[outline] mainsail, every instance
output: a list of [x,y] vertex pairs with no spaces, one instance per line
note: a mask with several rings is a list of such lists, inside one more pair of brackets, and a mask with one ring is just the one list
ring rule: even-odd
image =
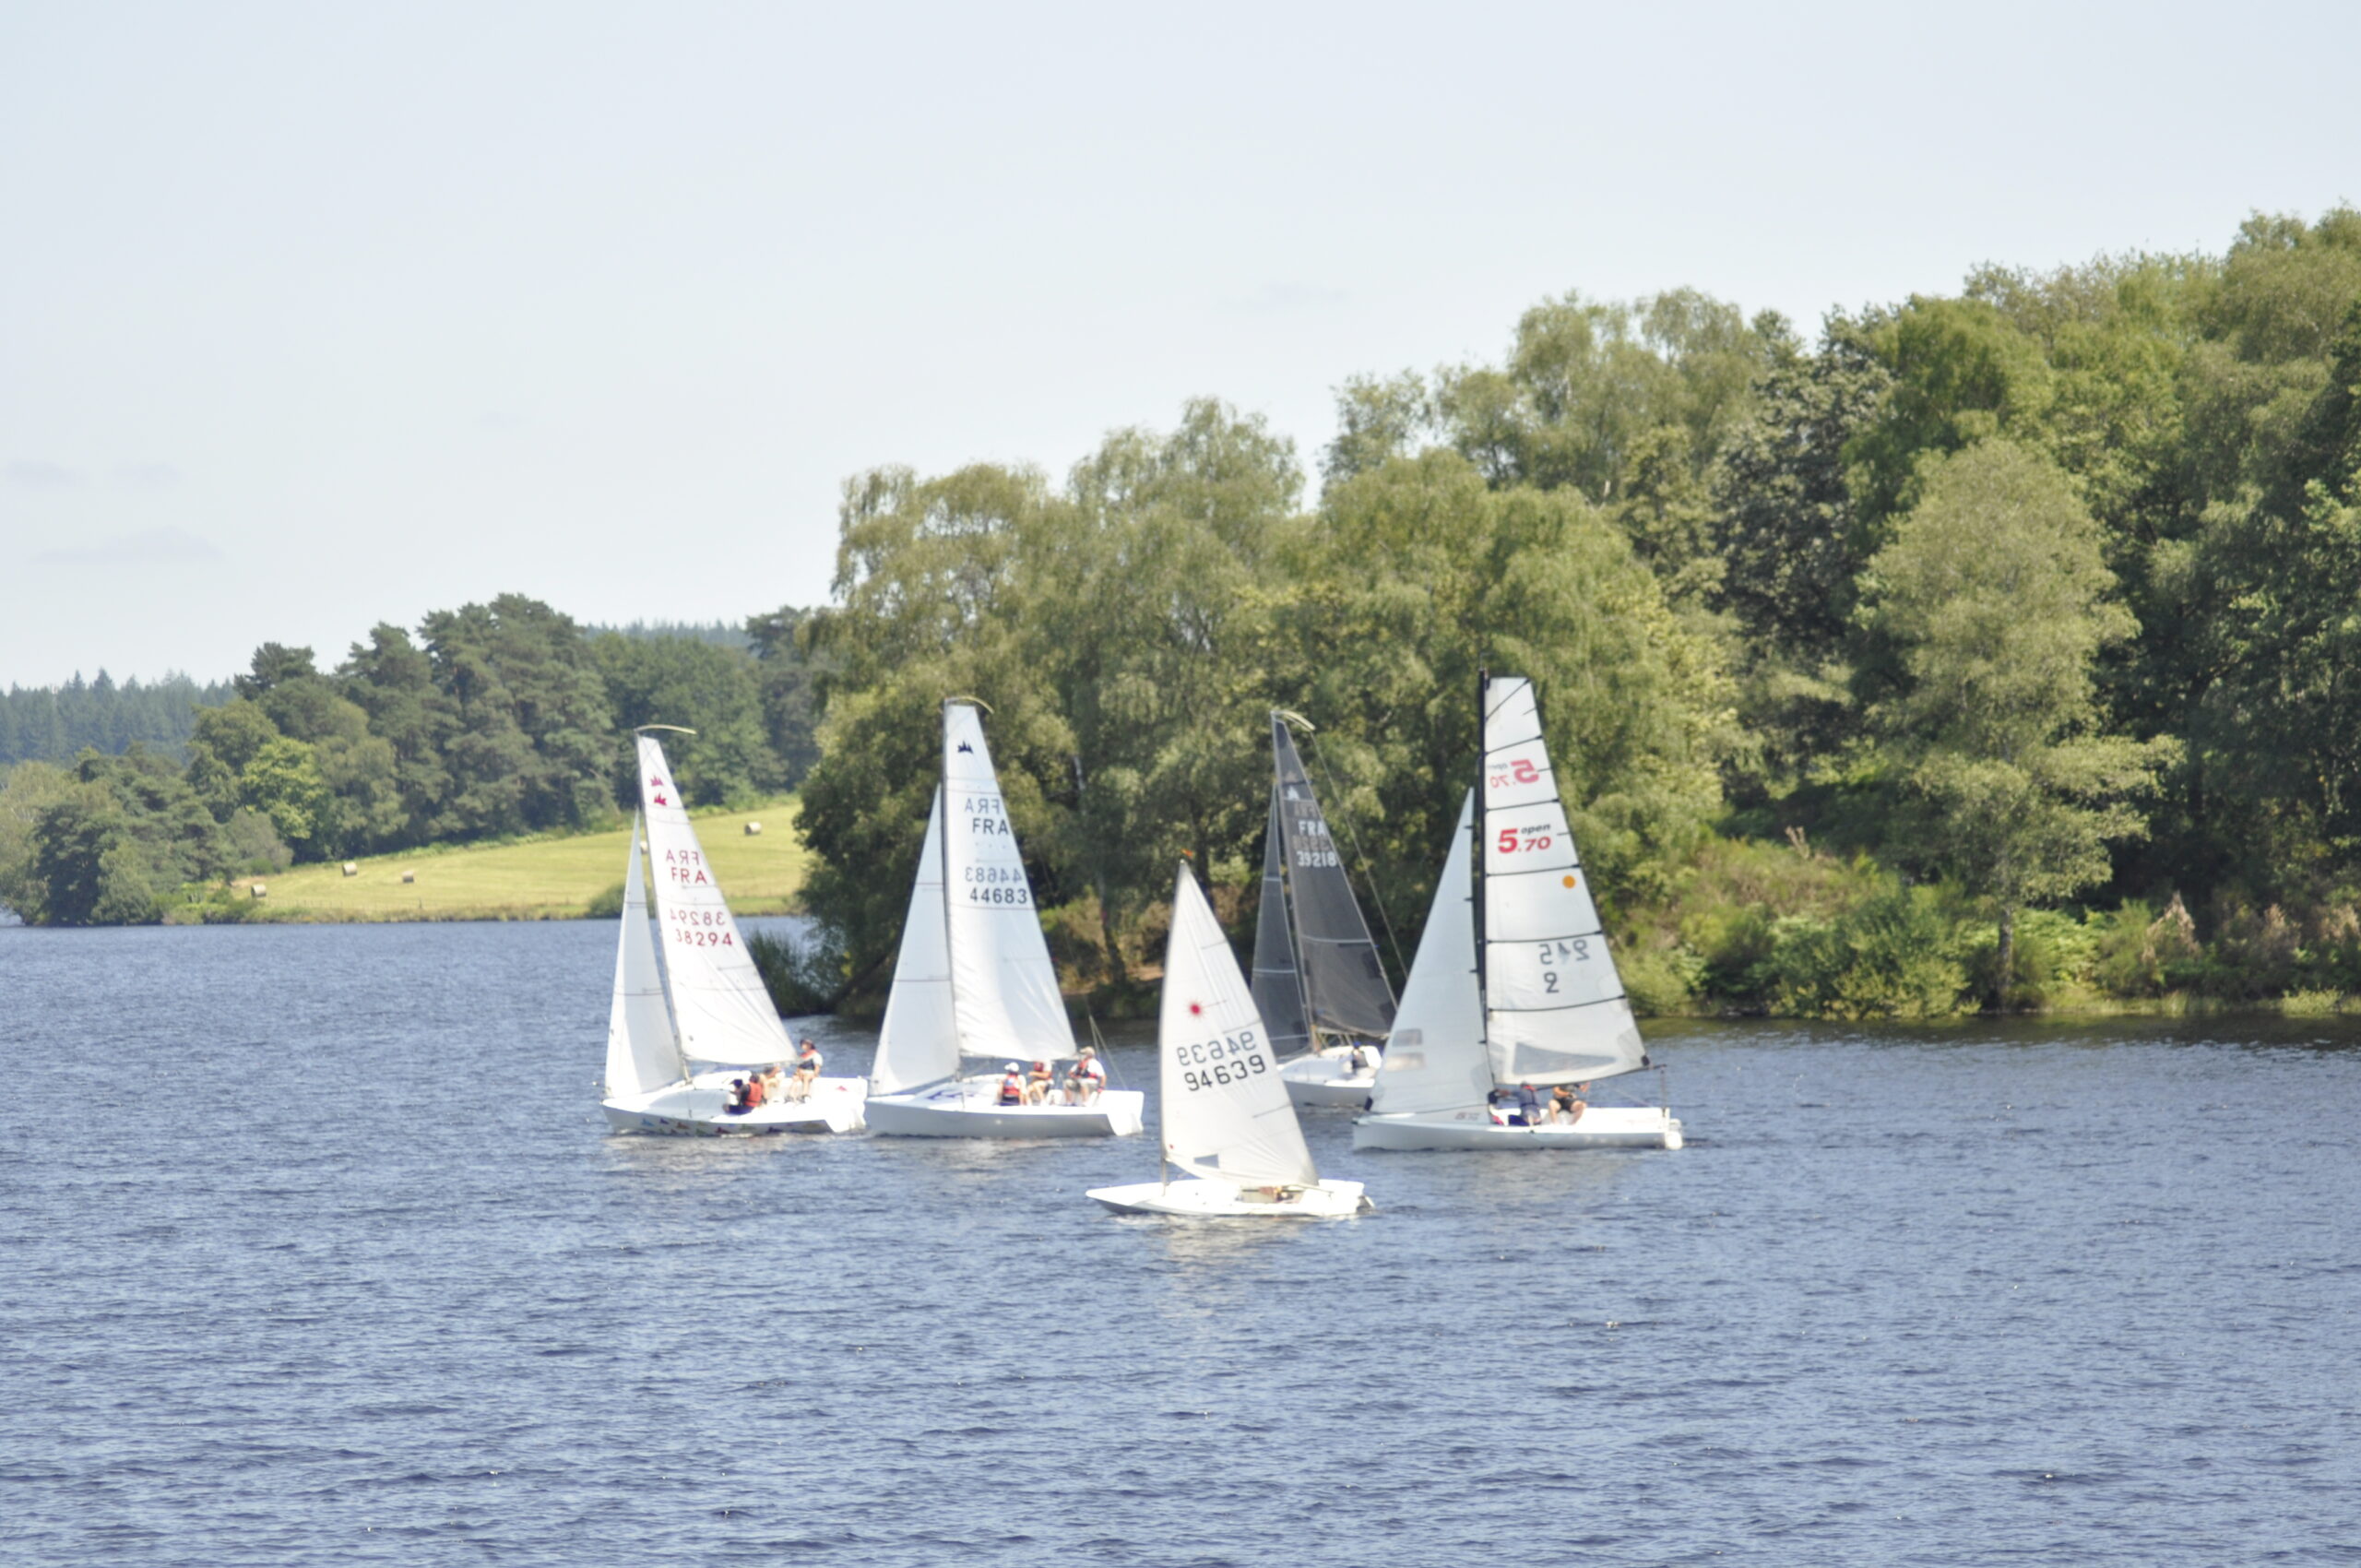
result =
[[949,701],[943,707],[943,875],[949,968],[960,1050],[967,1055],[1022,1060],[1073,1055],[1074,1039],[1030,888],[975,706]]
[[1311,1034],[1375,1039],[1383,1039],[1394,1020],[1395,1001],[1317,799],[1285,719],[1272,715],[1276,793],[1275,807],[1285,843],[1285,862],[1305,1009]]
[[1471,790],[1464,802],[1371,1097],[1370,1109],[1381,1115],[1451,1111],[1484,1103],[1494,1084],[1482,1037],[1482,1003],[1477,982],[1469,847],[1474,797]]
[[643,879],[640,821],[635,814],[630,839],[604,1075],[606,1094],[612,1099],[635,1098],[686,1077],[658,970]]
[[944,798],[939,786],[932,802],[872,1074],[873,1091],[890,1094],[953,1075],[959,1065],[958,1034],[947,945],[942,828]]
[[659,921],[682,1052],[688,1060],[727,1065],[754,1065],[787,1061],[795,1052],[765,983],[751,959],[693,827],[658,742],[643,733],[636,747]]
[[1506,677],[1485,682],[1481,813],[1482,971],[1486,1013],[1483,1033],[1497,1082],[1542,1084],[1603,1078],[1643,1066],[1643,1044],[1576,853],[1528,679]]
[[1274,782],[1255,938],[1252,993],[1274,1048],[1284,1056],[1299,1052],[1311,1045],[1304,1012],[1302,979],[1297,964],[1287,899],[1284,870],[1285,833],[1281,824],[1279,789]]
[[1183,863],[1176,884],[1160,1007],[1159,1038],[1162,1140],[1169,1159],[1196,1176],[1277,1185],[1311,1185],[1318,1180],[1272,1048],[1228,943],[1189,868]]

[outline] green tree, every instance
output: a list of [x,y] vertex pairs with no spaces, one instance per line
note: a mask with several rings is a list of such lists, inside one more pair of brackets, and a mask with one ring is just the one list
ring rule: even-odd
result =
[[2134,634],[2132,617],[2110,597],[2115,583],[2102,558],[2097,527],[2064,474],[2041,455],[1994,438],[1923,462],[1915,481],[1918,500],[1869,564],[1863,582],[1864,622],[1884,655],[1867,669],[1885,771],[1920,808],[1895,849],[1904,859],[1952,873],[1998,908],[1998,1006],[2013,968],[2015,918],[2029,901],[2067,897],[2109,874],[2108,844],[2139,837],[2145,821],[2130,801],[2148,790],[2174,747],[2098,733],[2092,667],[2100,650]]
[[618,729],[611,772],[615,803],[628,811],[639,801],[636,757],[628,731],[638,725],[660,723],[695,731],[694,735],[664,735],[667,753],[694,806],[746,803],[784,785],[783,770],[767,743],[755,660],[744,650],[682,636],[627,636],[610,632],[592,639],[592,649]]

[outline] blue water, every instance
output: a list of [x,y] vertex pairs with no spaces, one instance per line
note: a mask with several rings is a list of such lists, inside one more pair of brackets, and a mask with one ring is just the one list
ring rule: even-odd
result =
[[[1342,1118],[1309,1120],[1323,1173],[1367,1180],[1380,1212],[1354,1222],[1287,1228],[1116,1220],[1081,1190],[1154,1174],[1150,1141],[1029,1146],[814,1138],[689,1142],[609,1136],[594,1105],[614,928],[582,924],[0,932],[0,1558],[39,1562],[1484,1564],[2361,1562],[2361,1048],[2351,1026],[2262,1020],[1880,1030],[1751,1025],[1652,1028],[1692,1144],[1677,1155],[1355,1156]],[[829,1026],[832,1069],[864,1063],[871,1036]],[[1152,1061],[1133,1031],[1118,1075],[1145,1084]]]

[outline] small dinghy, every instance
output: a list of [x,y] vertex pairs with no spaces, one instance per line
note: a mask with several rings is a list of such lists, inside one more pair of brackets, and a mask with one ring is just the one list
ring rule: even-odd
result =
[[1355,1148],[1398,1150],[1478,1149],[1516,1150],[1682,1146],[1681,1123],[1661,1106],[1588,1106],[1568,1121],[1525,1115],[1501,1094],[1526,1086],[1585,1085],[1650,1066],[1573,845],[1529,681],[1481,676],[1483,738],[1478,786],[1465,801],[1406,985],[1369,1113],[1355,1122]]
[[[1061,1075],[1057,1063],[1079,1056],[976,707],[954,700],[943,705],[943,775],[931,809],[865,1105],[869,1128],[878,1134],[946,1137],[1030,1138],[1133,1135],[1144,1131],[1144,1092],[1109,1088],[1095,1052]],[[967,1063],[978,1060],[999,1064],[985,1076],[967,1076]],[[1033,1075],[1037,1063],[1050,1075],[1044,1094]]]
[[1089,1190],[1087,1195],[1117,1213],[1200,1218],[1344,1218],[1371,1207],[1359,1182],[1319,1179],[1248,984],[1192,871],[1183,863],[1176,886],[1159,1014],[1160,1133],[1165,1161],[1187,1172],[1185,1179]]
[[[636,818],[628,854],[601,1110],[618,1131],[691,1135],[854,1131],[861,1126],[865,1086],[860,1078],[817,1076],[805,1086],[790,1075],[796,1051],[735,924],[686,813],[658,740],[643,731],[637,741],[647,851],[655,868],[656,903],[671,992],[669,1006],[642,878],[640,823]],[[738,1087],[776,1065],[778,1089],[750,1108]]]
[[1252,994],[1283,1062],[1279,1072],[1292,1099],[1299,1107],[1364,1108],[1373,1091],[1382,1047],[1395,1015],[1394,998],[1318,800],[1288,729],[1288,716],[1272,712],[1274,778],[1254,954]]

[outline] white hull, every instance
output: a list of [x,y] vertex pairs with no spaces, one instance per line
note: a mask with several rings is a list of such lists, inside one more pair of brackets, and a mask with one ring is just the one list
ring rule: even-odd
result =
[[881,1135],[1011,1139],[1125,1136],[1137,1135],[1144,1130],[1145,1095],[1137,1090],[1106,1090],[1083,1106],[1052,1103],[1012,1106],[998,1104],[998,1077],[945,1083],[906,1094],[872,1096],[865,1102],[869,1129]]
[[1360,1182],[1324,1180],[1311,1187],[1282,1189],[1246,1186],[1228,1181],[1189,1178],[1167,1183],[1152,1182],[1089,1190],[1087,1195],[1116,1213],[1188,1218],[1340,1218],[1369,1211],[1372,1206]]
[[1286,1084],[1292,1102],[1300,1109],[1364,1109],[1375,1087],[1377,1068],[1382,1062],[1382,1050],[1373,1046],[1363,1048],[1368,1068],[1357,1074],[1351,1070],[1351,1046],[1331,1047],[1282,1063],[1279,1075]]
[[1681,1148],[1681,1123],[1665,1110],[1652,1107],[1592,1107],[1572,1125],[1545,1123],[1537,1126],[1501,1125],[1484,1107],[1450,1111],[1362,1116],[1354,1123],[1353,1146],[1358,1150],[1501,1150],[1522,1152],[1608,1148]]
[[864,1123],[865,1079],[821,1076],[814,1081],[809,1099],[764,1105],[736,1116],[726,1111],[730,1081],[742,1073],[701,1073],[689,1084],[674,1084],[643,1096],[604,1101],[601,1108],[615,1131],[675,1135],[748,1135],[790,1132],[841,1133],[859,1131]]

